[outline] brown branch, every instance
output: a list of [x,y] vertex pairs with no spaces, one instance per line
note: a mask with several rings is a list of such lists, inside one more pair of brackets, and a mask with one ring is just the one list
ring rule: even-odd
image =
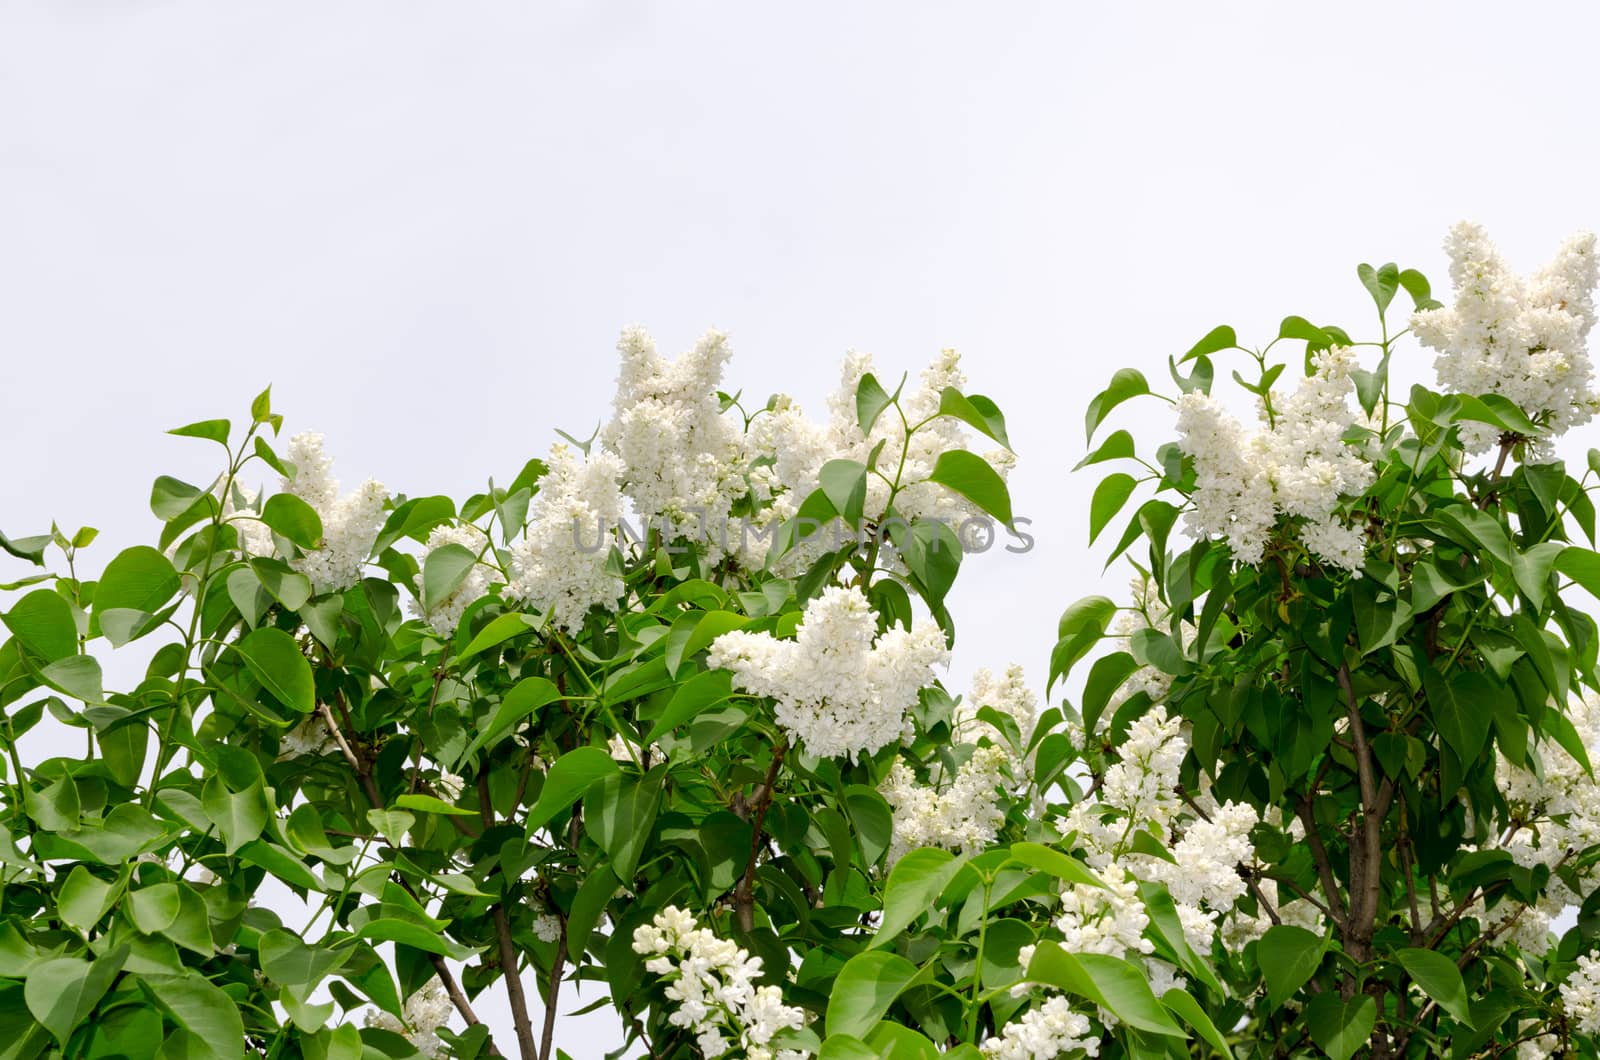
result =
[[[495,928],[498,956],[513,1017],[514,1026],[522,1060],[539,1060],[539,1051],[535,1042],[526,997],[519,970],[519,956],[514,944],[509,918],[502,903],[497,901],[490,909]],[[480,815],[486,831],[494,827],[495,817],[490,795],[487,772],[481,769],[477,774],[476,783],[480,801]],[[514,881],[505,880],[508,891]]]
[[1333,874],[1331,862],[1313,815],[1311,801],[1307,798],[1299,801],[1296,806],[1296,812],[1304,827],[1306,839],[1311,849],[1314,863],[1328,901],[1330,915],[1342,934],[1346,921],[1347,911],[1336,879]]
[[[384,803],[372,777],[370,767],[356,753],[342,732],[327,703],[318,701],[318,710],[345,758],[355,772],[367,797],[375,810],[384,808]],[[441,955],[430,955],[432,964],[453,1005],[469,1027],[481,1024],[467,997]],[[413,898],[417,896],[409,881],[396,872],[393,877]],[[336,694],[342,717],[350,718],[341,694]],[[501,1056],[491,1037],[486,1041],[490,1055]]]
[[771,803],[777,775],[788,748],[787,740],[781,740],[776,747],[763,783],[756,791],[752,801],[753,815],[750,853],[744,873],[734,892],[734,909],[737,926],[745,933],[754,929],[754,879],[762,843],[764,819]]

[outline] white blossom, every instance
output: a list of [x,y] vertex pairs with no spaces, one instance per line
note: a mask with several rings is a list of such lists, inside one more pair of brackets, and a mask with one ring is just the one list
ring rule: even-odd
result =
[[[1499,394],[1512,401],[1545,429],[1534,455],[1549,456],[1549,440],[1591,419],[1600,403],[1592,387],[1593,371],[1585,340],[1595,321],[1593,294],[1598,279],[1594,235],[1584,232],[1564,242],[1551,262],[1525,279],[1511,271],[1481,226],[1463,221],[1452,228],[1445,244],[1455,296],[1453,305],[1416,312],[1411,322],[1422,344],[1437,351],[1435,366],[1441,388],[1469,395]],[[1460,428],[1461,439],[1470,452],[1482,452],[1494,444],[1500,432],[1488,424],[1464,423]]]
[[1238,562],[1258,565],[1280,516],[1300,519],[1299,540],[1326,563],[1352,572],[1360,570],[1364,554],[1363,535],[1339,511],[1341,498],[1360,494],[1373,481],[1373,466],[1343,437],[1356,420],[1348,399],[1353,390],[1354,352],[1337,347],[1318,354],[1313,372],[1273,413],[1254,433],[1249,433],[1210,396],[1194,390],[1178,399],[1179,447],[1194,460],[1196,484],[1184,525],[1193,534],[1226,538]]
[[1062,947],[1069,952],[1099,953],[1119,957],[1151,954],[1154,945],[1142,936],[1149,922],[1135,879],[1119,864],[1103,868],[1100,873],[1104,888],[1082,883],[1064,886],[1061,897],[1061,911],[1054,923],[1063,936]]
[[339,481],[331,475],[332,462],[323,449],[323,436],[312,431],[292,436],[286,448],[286,456],[295,466],[295,477],[283,481],[283,488],[315,509],[322,523],[322,538],[318,547],[290,560],[290,565],[308,577],[317,594],[343,591],[360,581],[362,568],[383,525],[384,510],[390,494],[382,484],[369,478],[354,492],[339,496]]
[[1010,756],[1002,747],[982,746],[975,748],[970,759],[958,768],[953,780],[942,790],[921,782],[903,762],[897,760],[879,789],[892,809],[893,830],[888,859],[891,864],[914,848],[932,846],[974,855],[993,842],[1006,817],[998,793],[1008,782],[1003,770]]
[[931,682],[933,667],[948,660],[944,634],[932,623],[919,623],[910,631],[896,628],[877,635],[875,617],[864,594],[854,587],[830,586],[806,605],[794,641],[780,641],[768,633],[730,632],[713,641],[708,660],[712,667],[733,670],[735,685],[746,692],[775,699],[777,723],[809,753],[823,758],[874,752],[900,739],[907,710],[915,703],[919,690]]
[[548,472],[538,480],[538,492],[533,500],[524,539],[513,548],[513,573],[506,595],[551,615],[555,624],[575,634],[592,606],[614,607],[624,588],[621,577],[610,570],[609,538],[622,516],[622,497],[618,484],[626,469],[613,453],[595,452],[584,458],[560,443],[551,449]]
[[408,998],[403,1005],[404,1021],[384,1011],[369,1012],[366,1021],[367,1026],[401,1034],[424,1056],[434,1058],[447,1056],[447,1048],[438,1035],[438,1030],[447,1024],[454,1009],[439,980],[436,976]]
[[668,980],[664,993],[676,1005],[667,1022],[695,1034],[702,1055],[711,1060],[733,1050],[756,1060],[797,1060],[799,1054],[791,1050],[775,1050],[771,1043],[780,1030],[804,1028],[806,1019],[803,1009],[783,1004],[780,987],[754,983],[762,974],[762,959],[698,926],[691,914],[675,906],[668,906],[655,915],[651,923],[635,928],[631,948],[646,958],[645,969]]
[[1000,1034],[986,1039],[980,1046],[981,1051],[992,1060],[1044,1060],[1081,1050],[1083,1055],[1094,1057],[1099,1055],[1099,1039],[1086,1016],[1073,1011],[1067,998],[1056,994],[1005,1026]]
[[1577,957],[1577,966],[1566,982],[1560,985],[1560,994],[1568,1016],[1576,1022],[1580,1033],[1588,1035],[1600,1034],[1600,961],[1586,955]]

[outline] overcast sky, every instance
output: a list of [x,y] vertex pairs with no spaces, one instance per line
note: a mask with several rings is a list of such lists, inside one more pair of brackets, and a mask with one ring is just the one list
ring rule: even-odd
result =
[[[1083,452],[1082,406],[1119,365],[1164,377],[1166,360],[1221,322],[1264,342],[1290,312],[1357,331],[1372,321],[1354,264],[1399,260],[1447,287],[1439,241],[1457,218],[1485,222],[1515,264],[1531,270],[1571,231],[1600,225],[1595,66],[1600,7],[1467,4],[1131,4],[279,3],[117,2],[0,5],[0,529],[13,536],[88,523],[103,529],[89,568],[157,532],[145,501],[157,473],[207,480],[208,447],[161,433],[196,418],[244,415],[250,398],[270,381],[288,430],[321,429],[347,483],[372,475],[399,491],[464,495],[545,451],[558,427],[584,437],[608,411],[618,330],[641,323],[673,354],[713,325],[732,334],[731,386],[791,393],[818,415],[846,348],[872,351],[884,377],[919,369],[944,345],[961,350],[973,389],[1005,410],[1020,461],[1012,481],[1016,512],[1033,520],[1034,552],[970,560],[955,595],[957,686],[975,666],[1023,662],[1040,688],[1061,607],[1085,593],[1123,591],[1085,546],[1090,474],[1068,474]],[[604,1016],[564,1025],[569,1054],[595,1058],[616,1043]],[[1169,429],[1155,403],[1122,417]],[[483,1005],[511,1041],[499,1003]]]

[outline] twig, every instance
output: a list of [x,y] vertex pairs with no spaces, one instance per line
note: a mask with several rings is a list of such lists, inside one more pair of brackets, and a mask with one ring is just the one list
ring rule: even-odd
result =
[[754,929],[754,878],[762,845],[764,820],[771,803],[776,778],[788,748],[787,740],[782,740],[776,747],[763,783],[756,793],[753,803],[753,816],[750,852],[744,873],[734,892],[734,910],[737,925],[743,933]]

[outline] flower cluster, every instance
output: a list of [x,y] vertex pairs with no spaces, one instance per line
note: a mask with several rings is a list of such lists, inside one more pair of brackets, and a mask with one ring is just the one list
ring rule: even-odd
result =
[[382,527],[388,492],[382,484],[369,478],[354,492],[340,496],[338,480],[331,475],[332,461],[324,452],[322,435],[308,431],[291,437],[285,452],[295,467],[294,477],[283,481],[283,488],[304,501],[317,512],[322,524],[322,539],[319,547],[291,560],[291,566],[308,577],[316,594],[339,592],[356,584],[362,576],[361,570]]
[[774,1038],[783,1030],[801,1030],[807,1019],[801,1008],[783,1005],[780,987],[754,985],[762,972],[762,959],[698,926],[692,914],[670,904],[654,917],[652,923],[635,928],[631,948],[646,958],[645,969],[669,980],[664,993],[677,1007],[668,1015],[668,1023],[694,1033],[699,1053],[708,1060],[736,1051],[753,1060],[800,1060],[807,1053],[773,1047]]
[[1581,1034],[1600,1034],[1600,960],[1585,955],[1578,957],[1576,968],[1567,981],[1560,986],[1560,994],[1568,1016],[1576,1022]]
[[980,1047],[984,1055],[992,1060],[1045,1060],[1080,1050],[1087,1056],[1099,1056],[1099,1035],[1092,1030],[1089,1018],[1072,1010],[1066,997],[1058,995],[1049,998],[1041,1005],[1031,1009],[1004,1027],[1001,1033],[985,1040]]
[[560,443],[551,449],[548,472],[540,477],[524,538],[512,550],[513,569],[507,595],[550,615],[554,623],[572,633],[578,633],[591,606],[613,607],[623,591],[622,578],[611,569],[607,538],[622,517],[622,496],[618,483],[626,471],[620,459],[609,452],[595,452],[585,458]]
[[366,1020],[367,1026],[402,1034],[424,1057],[435,1058],[447,1056],[447,1049],[437,1032],[447,1024],[453,1012],[453,1007],[439,979],[435,977],[406,999],[403,1007],[404,1019],[398,1019],[391,1013],[379,1011],[370,1012]]
[[891,844],[888,855],[891,864],[914,848],[933,846],[971,854],[979,852],[995,838],[1006,817],[996,791],[1008,783],[1004,770],[1010,756],[1003,748],[985,745],[975,748],[970,759],[960,766],[949,786],[943,789],[920,782],[904,761],[896,761],[879,790],[894,812]]
[[830,586],[806,605],[794,641],[780,641],[768,633],[730,632],[713,641],[708,660],[710,667],[731,669],[737,688],[776,700],[776,722],[809,753],[822,758],[873,753],[901,737],[907,710],[916,702],[918,692],[932,681],[933,667],[949,658],[944,634],[932,623],[919,623],[910,631],[895,628],[877,635],[875,616],[864,594],[855,587]]
[[1351,370],[1357,366],[1352,350],[1336,347],[1318,354],[1314,370],[1276,411],[1263,404],[1264,425],[1250,434],[1210,396],[1194,390],[1178,401],[1179,447],[1194,460],[1196,483],[1185,526],[1194,534],[1226,538],[1240,563],[1259,564],[1280,517],[1298,519],[1300,542],[1328,564],[1353,572],[1361,568],[1364,552],[1362,533],[1339,512],[1341,498],[1361,493],[1373,481],[1373,466],[1343,437],[1357,419],[1347,400],[1353,389]]
[[[1593,371],[1585,340],[1595,321],[1593,294],[1598,279],[1594,235],[1585,232],[1564,242],[1551,262],[1524,279],[1511,271],[1481,226],[1464,221],[1453,227],[1445,243],[1456,300],[1452,306],[1420,310],[1411,320],[1420,342],[1438,352],[1435,366],[1441,388],[1470,395],[1498,394],[1512,401],[1545,429],[1540,451],[1548,453],[1548,440],[1592,419],[1600,401],[1593,389]],[[1500,432],[1485,423],[1462,424],[1461,437],[1469,452],[1482,452],[1494,444]]]

